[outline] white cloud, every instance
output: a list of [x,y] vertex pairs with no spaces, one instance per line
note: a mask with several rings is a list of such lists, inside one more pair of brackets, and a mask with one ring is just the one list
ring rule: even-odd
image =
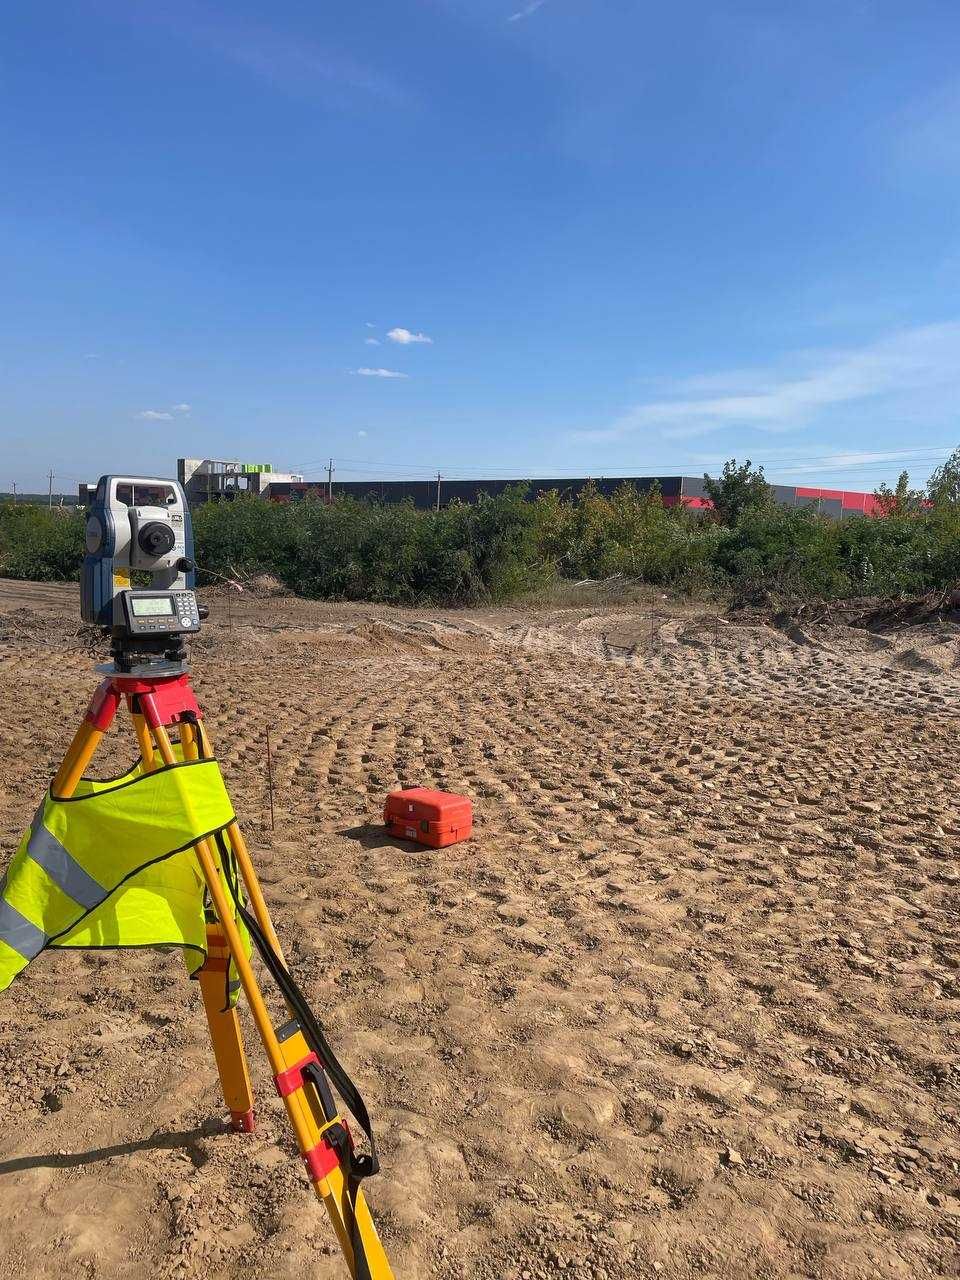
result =
[[423,333],[415,333],[403,327],[396,327],[388,331],[387,336],[391,341],[402,345],[415,344],[433,344],[433,339]]
[[[824,454],[816,445],[802,450],[795,445],[773,450],[766,450],[755,460],[769,470],[775,469],[777,477],[803,476],[855,469],[891,462],[922,467],[931,465],[951,452],[950,447],[922,446],[918,448],[869,451],[851,450]],[[720,468],[727,459],[726,454],[690,454],[693,463],[704,468]]]
[[372,322],[365,322],[366,326],[366,327],[371,328],[371,329],[376,328],[376,324]]
[[508,17],[507,22],[513,23],[528,18],[540,8],[547,0],[528,0],[530,1]]
[[367,345],[380,345],[380,339],[373,337],[368,337],[364,340]]
[[173,414],[169,412],[150,409],[138,412],[135,416],[137,419],[144,420],[161,421],[172,420]]
[[86,353],[83,357],[84,360],[97,360],[102,357],[97,353]]
[[366,430],[359,430],[356,435],[360,438],[366,438],[368,434]]
[[[905,450],[887,451],[852,451],[830,455],[816,462],[814,467],[810,465],[794,464],[779,468],[777,473],[786,476],[809,475],[813,469],[819,474],[858,468],[875,463],[879,464],[889,462],[915,465],[925,469],[934,465],[928,456],[918,457],[913,451]],[[951,450],[941,449],[935,451],[946,456]]]
[[173,408],[174,412],[184,414],[190,414],[192,406],[187,403],[174,404]]
[[400,379],[404,379],[410,376],[405,373],[384,368],[377,368],[361,367],[354,371],[361,376],[370,377]]
[[922,393],[936,393],[938,404],[953,396],[960,402],[960,322],[949,322],[903,330],[862,348],[822,353],[796,353],[791,360],[794,370],[741,370],[675,381],[668,397],[637,404],[604,428],[571,433],[574,440],[615,441],[642,431],[655,432],[664,439],[686,439],[733,426],[780,433],[808,425],[825,412],[840,405],[853,406],[876,398],[897,396],[915,400]]

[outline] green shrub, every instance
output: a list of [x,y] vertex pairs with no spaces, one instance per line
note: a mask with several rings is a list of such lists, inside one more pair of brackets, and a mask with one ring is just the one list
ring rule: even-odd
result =
[[781,596],[842,596],[848,593],[848,585],[839,551],[839,522],[832,522],[807,509],[766,506],[746,508],[735,527],[717,541],[714,560],[720,571],[743,593],[766,592]]
[[411,504],[383,505],[346,498],[329,505],[318,502],[282,506],[247,497],[228,504],[207,504],[195,513],[195,534],[198,564],[219,574],[271,572],[293,591],[310,597],[354,600],[361,599],[400,604],[465,604],[506,599],[542,584],[551,570],[539,559],[535,511],[519,487],[472,505],[454,504],[440,511],[419,512]]
[[[196,555],[198,564],[215,573],[227,576],[270,573],[285,581],[293,570],[295,562],[295,509],[286,505],[261,501],[252,497],[226,503],[205,503],[192,511]],[[201,572],[200,583],[206,581]]]
[[[193,513],[197,560],[203,570],[228,576],[271,573],[293,592],[311,597],[415,605],[460,605],[504,601],[547,585],[553,578],[602,579],[617,576],[695,593],[835,598],[853,595],[903,596],[944,588],[960,579],[960,461],[954,458],[936,474],[936,499],[932,506],[909,488],[906,476],[887,496],[886,517],[830,520],[807,509],[785,508],[768,503],[763,478],[748,468],[725,469],[728,525],[710,515],[665,505],[657,489],[642,493],[626,482],[606,498],[591,484],[572,502],[552,491],[529,503],[522,485],[473,504],[455,503],[438,512],[350,499],[284,505],[249,497],[201,506]],[[49,580],[75,578],[83,556],[83,516],[24,504],[0,506],[0,574]]]
[[712,502],[716,520],[730,527],[736,526],[745,514],[761,510],[773,504],[774,490],[765,479],[763,466],[754,468],[750,459],[738,466],[733,458],[725,463],[720,477],[714,478],[705,472],[703,479],[706,494]]
[[0,506],[0,574],[8,577],[46,581],[77,579],[84,552],[84,517],[74,509],[49,508],[21,502],[6,502]]
[[945,583],[948,579],[937,565],[937,521],[930,515],[917,513],[913,515],[892,514],[882,518],[845,520],[837,531],[836,538],[851,594],[892,596],[920,594],[939,581]]
[[657,486],[644,492],[625,482],[609,498],[602,496],[594,485],[587,486],[575,502],[564,501],[556,490],[542,495],[536,501],[537,537],[541,557],[563,577],[600,579],[617,575],[640,579],[658,585],[681,586],[702,585],[714,577],[711,559],[720,531],[704,522],[699,515],[680,506],[666,507]]

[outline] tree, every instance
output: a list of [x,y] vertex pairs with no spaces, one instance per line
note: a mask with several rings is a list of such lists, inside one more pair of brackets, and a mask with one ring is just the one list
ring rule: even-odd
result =
[[763,466],[754,468],[749,458],[739,466],[734,458],[725,463],[720,477],[716,479],[704,473],[704,485],[708,497],[712,500],[719,522],[734,528],[747,511],[758,511],[772,504],[773,488],[765,481]]
[[956,449],[944,463],[933,471],[927,484],[927,497],[936,507],[948,505],[960,508],[960,449]]
[[882,484],[875,490],[873,495],[883,516],[887,517],[895,515],[901,516],[918,514],[923,508],[924,496],[923,491],[911,489],[908,472],[902,471],[895,487],[892,491],[886,484]]
[[953,584],[960,582],[960,449],[956,449],[944,463],[931,474],[927,487],[927,494],[929,505],[929,523],[935,548],[932,557],[932,567],[938,583]]

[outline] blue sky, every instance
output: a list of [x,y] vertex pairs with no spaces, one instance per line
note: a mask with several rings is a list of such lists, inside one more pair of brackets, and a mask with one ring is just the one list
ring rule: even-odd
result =
[[339,475],[701,473],[731,456],[765,461],[769,478],[870,489],[906,465],[919,480],[960,440],[960,7],[945,0],[681,0],[669,5],[613,0],[401,0],[316,5],[315,0],[7,0],[0,16],[0,488],[45,489],[48,468],[59,491],[108,469],[170,473],[177,455],[239,457],[317,473],[332,455]]

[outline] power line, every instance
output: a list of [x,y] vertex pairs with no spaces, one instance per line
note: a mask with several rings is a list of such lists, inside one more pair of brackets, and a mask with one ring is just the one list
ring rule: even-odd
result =
[[[950,446],[927,446],[889,451],[893,456],[886,458],[870,458],[846,462],[844,450],[825,454],[790,457],[753,455],[755,451],[743,451],[751,454],[751,460],[763,466],[820,465],[834,465],[846,469],[877,465],[889,466],[899,462],[912,463],[927,461],[952,451]],[[412,471],[422,475],[430,472],[435,462],[411,463],[339,457],[338,464],[354,464],[361,470],[374,469]],[[448,463],[439,465],[447,472],[476,472],[491,476],[502,474],[522,474],[530,469],[531,464],[525,462],[509,467],[472,463]],[[695,465],[703,465],[689,460],[681,464],[657,464],[661,473],[672,474]],[[304,464],[298,470],[326,469],[326,462]],[[553,474],[583,475],[583,470],[558,469]],[[845,453],[855,455],[861,451],[850,448]],[[536,464],[539,470],[546,469],[540,464]]]
[[[836,472],[855,475],[890,471],[897,466],[907,467],[936,462],[951,452],[949,446],[925,446],[909,450],[894,450],[897,456],[889,458],[872,458],[847,461],[838,453],[787,458],[773,457],[750,459],[767,469],[788,471],[795,475],[807,475],[817,471]],[[532,468],[521,466],[508,469],[474,464],[448,464],[442,472],[447,479],[577,479],[584,478],[584,468],[573,471],[557,469],[545,475],[537,476]],[[432,484],[430,464],[402,463],[344,458],[337,461],[341,473],[384,480],[383,472],[400,472],[398,479],[421,480]],[[685,474],[705,464],[658,464],[654,471],[661,475]],[[621,477],[601,472],[592,472],[595,479],[615,479]],[[642,472],[638,469],[633,475],[654,473],[652,468]],[[309,465],[300,469],[306,474],[311,469]]]

